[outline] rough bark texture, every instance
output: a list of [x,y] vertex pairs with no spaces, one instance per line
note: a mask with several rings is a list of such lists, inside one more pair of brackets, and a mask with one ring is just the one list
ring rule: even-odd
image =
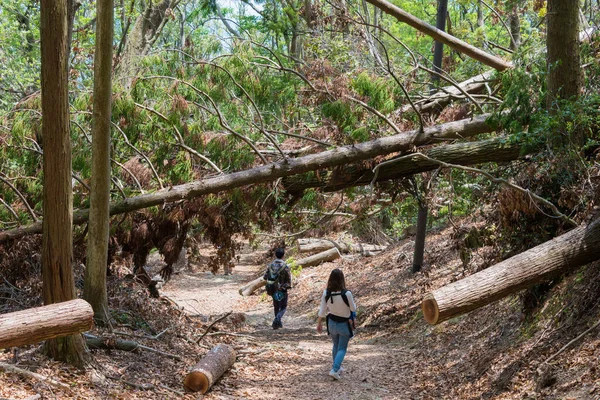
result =
[[165,0],[158,2],[149,2],[142,14],[138,16],[131,31],[128,35],[118,67],[117,72],[117,77],[126,89],[129,89],[134,78],[138,72],[142,57],[146,55],[150,49],[150,47],[160,33],[167,19],[167,10],[172,6],[173,0]]
[[[517,143],[506,143],[505,139],[500,138],[476,142],[470,142],[436,147],[422,153],[431,158],[448,163],[462,165],[471,165],[489,162],[503,162],[515,160],[533,150],[532,148],[527,149]],[[294,176],[283,179],[283,185],[288,192],[300,192],[307,189],[317,187],[321,188],[325,191],[337,191],[348,187],[366,185],[370,184],[375,176],[372,168],[367,168],[363,165],[346,165],[329,172],[321,172],[317,177],[315,174]],[[406,157],[394,163],[386,164],[380,168],[375,181],[382,182],[404,178],[420,173],[437,169],[440,166],[436,163],[418,158]]]
[[91,329],[93,322],[93,312],[91,306],[84,300],[78,299],[0,315],[0,349],[36,343],[46,340],[82,332]]
[[547,43],[548,87],[547,107],[551,110],[553,102],[559,98],[566,99],[578,96],[581,83],[581,76],[579,46],[579,2],[571,0],[549,0],[547,4]]
[[243,296],[248,296],[252,294],[253,292],[266,285],[266,281],[262,278],[264,277],[260,277],[256,279],[255,279],[239,289],[239,294]]
[[92,132],[92,163],[89,228],[86,265],[84,281],[84,298],[93,306],[96,323],[102,325],[107,325],[110,321],[107,296],[106,281],[106,273],[108,253],[110,189],[111,176],[110,163],[110,135],[112,80],[112,54],[114,11],[113,0],[97,0],[96,45],[95,49],[94,70],[93,121]]
[[600,218],[587,225],[581,226],[567,233],[459,281],[453,283],[440,288],[426,295],[422,304],[423,313],[427,323],[436,324],[488,304],[539,282],[594,261],[600,259]]
[[[193,198],[205,194],[216,193],[243,186],[276,180],[278,178],[339,165],[344,165],[399,151],[405,151],[414,146],[419,146],[447,139],[457,139],[481,133],[489,132],[493,130],[486,122],[489,114],[426,128],[422,133],[417,130],[410,131],[364,143],[342,147],[312,155],[291,159],[254,168],[172,187],[168,189],[135,197],[116,203],[111,203],[110,214],[114,215],[133,211],[169,202]],[[32,224],[31,226],[0,232],[0,242],[41,231],[41,224]],[[81,224],[88,221],[89,209],[76,211],[73,216],[73,223]]]
[[341,257],[340,251],[335,248],[330,249],[305,258],[297,260],[297,265],[303,267],[303,268],[318,265],[322,263],[332,261],[336,259]]
[[[66,0],[41,0],[41,43],[42,125],[44,144],[43,171],[44,175],[43,196],[43,237],[42,262],[43,298],[46,305],[72,300],[76,298],[71,262],[72,258],[72,199],[71,176],[71,149],[69,125],[68,79],[68,40],[67,17],[68,9]],[[64,361],[82,367],[86,362],[86,348],[81,334],[46,341],[45,353],[55,359]]]
[[366,0],[371,4],[379,8],[388,14],[396,18],[398,21],[406,23],[416,29],[440,42],[445,44],[458,51],[499,71],[513,67],[510,63],[505,61],[498,57],[489,54],[438,29],[406,12],[393,4],[385,0]]
[[307,252],[322,252],[334,248],[336,248],[343,253],[359,253],[383,251],[387,247],[375,245],[357,243],[345,243],[322,239],[298,239],[298,251],[302,253]]
[[236,353],[232,346],[224,344],[219,344],[210,350],[192,369],[186,376],[184,382],[184,387],[186,391],[206,393],[210,388],[233,364],[236,358]]
[[[556,101],[560,99],[569,99],[578,97],[582,79],[580,64],[579,39],[579,2],[571,0],[549,0],[547,4],[547,65],[548,69],[547,84],[547,110],[552,113],[557,111]],[[574,129],[571,138],[562,138],[556,142],[568,143],[568,139],[581,146],[584,142],[584,136],[582,130]]]

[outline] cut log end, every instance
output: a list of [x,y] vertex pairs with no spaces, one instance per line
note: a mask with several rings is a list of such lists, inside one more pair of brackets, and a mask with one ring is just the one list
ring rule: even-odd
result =
[[191,392],[201,392],[202,394],[206,393],[210,386],[209,378],[203,373],[198,371],[193,371],[188,374],[185,378],[184,383],[185,390]]
[[422,309],[425,320],[430,324],[434,325],[438,323],[439,317],[439,308],[436,300],[431,294],[427,294],[424,298],[422,304]]

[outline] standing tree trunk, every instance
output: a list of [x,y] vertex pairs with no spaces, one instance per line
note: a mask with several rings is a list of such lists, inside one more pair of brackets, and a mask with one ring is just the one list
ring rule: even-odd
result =
[[419,207],[418,212],[416,232],[414,254],[413,259],[412,272],[415,273],[420,271],[423,263],[424,255],[424,248],[426,236],[426,228],[427,222],[428,208],[424,202],[425,200],[419,202]]
[[93,137],[92,150],[92,166],[89,227],[86,268],[84,282],[84,298],[93,306],[95,323],[105,326],[110,323],[107,297],[106,280],[109,228],[110,178],[110,131],[112,79],[111,81],[114,9],[113,0],[97,0],[97,15],[94,69],[93,122],[92,133]]
[[[581,84],[581,76],[579,46],[579,1],[569,0],[548,0],[547,7],[547,66],[548,70],[547,85],[547,108],[551,113],[556,111],[556,101],[560,99],[569,99],[578,97]],[[578,144],[583,144],[583,135],[577,131],[571,139]]]
[[519,14],[517,5],[515,5],[509,17],[509,23],[511,36],[510,41],[510,50],[517,50],[520,45],[521,40],[520,27],[521,27],[520,22]]
[[[67,19],[68,9],[67,0],[41,0],[40,16],[41,44],[42,130],[44,141],[43,172],[44,176],[43,195],[43,234],[42,263],[43,297],[45,305],[76,299],[72,267],[72,198],[71,175],[71,148],[69,126],[68,80],[68,26]],[[44,352],[52,358],[82,367],[86,364],[88,356],[84,341],[81,334],[48,340],[45,344]]]
[[167,12],[172,6],[173,0],[165,0],[158,2],[148,2],[145,10],[138,16],[130,33],[128,34],[122,55],[118,66],[117,77],[126,89],[130,88],[134,77],[138,72],[141,58],[146,55],[157,38],[167,20]]
[[[447,8],[448,0],[438,0],[438,6],[436,24],[436,28],[442,31],[445,31],[446,18],[447,14]],[[442,69],[443,49],[444,44],[440,41],[435,41],[433,62],[435,72],[441,73]],[[439,83],[440,77],[434,74],[432,77],[432,93]]]

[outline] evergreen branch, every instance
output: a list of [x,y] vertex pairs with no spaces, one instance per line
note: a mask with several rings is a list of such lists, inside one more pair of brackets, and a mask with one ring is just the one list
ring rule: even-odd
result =
[[6,185],[10,187],[12,191],[14,191],[21,200],[26,207],[28,211],[32,217],[34,221],[34,222],[38,222],[38,220],[37,216],[27,201],[24,195],[7,179],[6,179],[4,174],[0,172],[0,181],[4,182]]

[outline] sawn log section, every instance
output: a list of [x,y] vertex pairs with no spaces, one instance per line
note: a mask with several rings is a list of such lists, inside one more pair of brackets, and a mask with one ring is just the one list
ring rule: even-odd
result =
[[93,322],[93,309],[85,300],[78,299],[0,315],[0,349],[18,346],[40,342],[48,339],[75,334],[91,329]]
[[427,322],[431,324],[436,324],[485,305],[537,283],[570,270],[600,259],[600,217],[588,225],[581,226],[551,240],[461,280],[442,287],[426,295],[422,303],[423,314]]

